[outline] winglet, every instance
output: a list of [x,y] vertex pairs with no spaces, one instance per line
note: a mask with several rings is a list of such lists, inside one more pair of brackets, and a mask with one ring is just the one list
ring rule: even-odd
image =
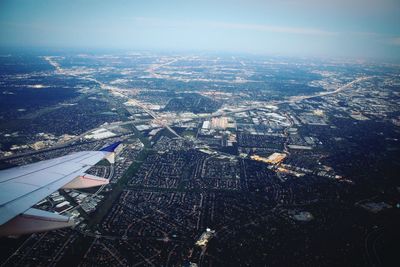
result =
[[117,147],[123,142],[119,141],[117,142],[116,142],[112,144],[101,149],[100,151],[110,152],[114,152]]

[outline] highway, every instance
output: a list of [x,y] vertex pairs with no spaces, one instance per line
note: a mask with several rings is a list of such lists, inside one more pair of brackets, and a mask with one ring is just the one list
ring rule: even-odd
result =
[[[215,117],[226,116],[232,114],[248,111],[260,108],[270,105],[276,105],[299,102],[304,100],[309,99],[327,96],[337,94],[345,90],[351,88],[355,84],[359,82],[367,80],[372,78],[375,76],[363,76],[357,78],[354,80],[341,86],[334,91],[324,92],[317,94],[301,96],[293,96],[288,99],[280,101],[274,101],[262,103],[261,104],[226,112],[222,111],[217,111],[213,113],[207,117]],[[79,76],[83,79],[97,83],[101,89],[105,89],[123,96],[133,103],[141,108],[158,123],[163,126],[167,129],[178,138],[183,138],[173,130],[170,126],[159,119],[157,114],[135,99],[132,99],[124,93],[124,90],[113,86],[110,86],[92,77]],[[53,61],[51,57],[44,58],[54,67],[58,73],[65,75],[77,76],[76,74],[65,71],[57,62]],[[159,67],[171,64],[177,61],[177,58],[168,62],[156,65],[148,69],[151,74]],[[193,119],[198,118],[196,115]]]
[[214,117],[225,116],[236,113],[239,113],[256,109],[265,107],[266,106],[271,105],[273,106],[283,104],[294,103],[309,99],[327,96],[337,94],[347,89],[351,88],[351,86],[359,82],[367,80],[372,78],[375,76],[364,76],[356,79],[340,87],[333,91],[325,92],[323,92],[319,94],[300,96],[295,96],[288,99],[287,100],[277,101],[266,102],[261,104],[232,111],[226,112],[217,111],[210,115],[210,117]]

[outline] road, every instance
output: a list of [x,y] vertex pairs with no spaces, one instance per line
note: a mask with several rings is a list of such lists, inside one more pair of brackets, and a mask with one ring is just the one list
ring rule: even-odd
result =
[[[0,160],[8,160],[22,157],[31,156],[33,155],[42,153],[56,150],[66,148],[83,145],[84,144],[94,143],[100,141],[98,140],[90,140],[77,143],[73,143],[77,141],[78,140],[74,139],[76,141],[70,141],[60,144],[55,145],[51,147],[33,151],[30,151],[13,155],[4,157],[0,157]],[[128,132],[130,133],[125,133],[123,134],[105,138],[100,140],[102,140],[113,139],[117,137],[129,136],[135,134],[132,132]],[[90,130],[93,131],[93,130],[94,129]]]
[[369,233],[368,234],[365,239],[365,250],[368,262],[370,266],[377,267],[382,266],[382,264],[378,254],[376,250],[376,244],[379,239],[382,238],[383,234],[383,228],[379,228],[375,229]]

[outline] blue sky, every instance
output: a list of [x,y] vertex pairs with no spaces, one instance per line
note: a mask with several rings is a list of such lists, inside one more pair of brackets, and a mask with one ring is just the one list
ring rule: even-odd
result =
[[229,52],[295,56],[317,56],[363,58],[379,58],[400,60],[400,0],[234,0],[194,1],[169,0],[159,1],[149,0],[113,1],[91,0],[0,0],[0,47],[28,47],[105,49],[149,50],[198,51]]

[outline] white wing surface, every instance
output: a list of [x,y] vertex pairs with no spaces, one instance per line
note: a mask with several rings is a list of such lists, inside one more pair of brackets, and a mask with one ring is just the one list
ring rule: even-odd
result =
[[[10,228],[9,224],[14,223],[21,224],[21,218],[17,217],[32,218],[39,212],[32,212],[31,207],[44,198],[61,188],[80,188],[96,186],[109,183],[107,179],[85,174],[85,171],[104,158],[110,159],[115,155],[114,150],[121,143],[117,142],[99,151],[84,151],[53,159],[0,171],[0,235],[5,234],[15,234],[13,233],[3,233],[2,228]],[[49,215],[49,221],[54,221],[58,216]],[[40,213],[41,220],[46,217],[43,213]],[[54,229],[51,225],[48,229]],[[67,224],[71,224],[70,220]]]

